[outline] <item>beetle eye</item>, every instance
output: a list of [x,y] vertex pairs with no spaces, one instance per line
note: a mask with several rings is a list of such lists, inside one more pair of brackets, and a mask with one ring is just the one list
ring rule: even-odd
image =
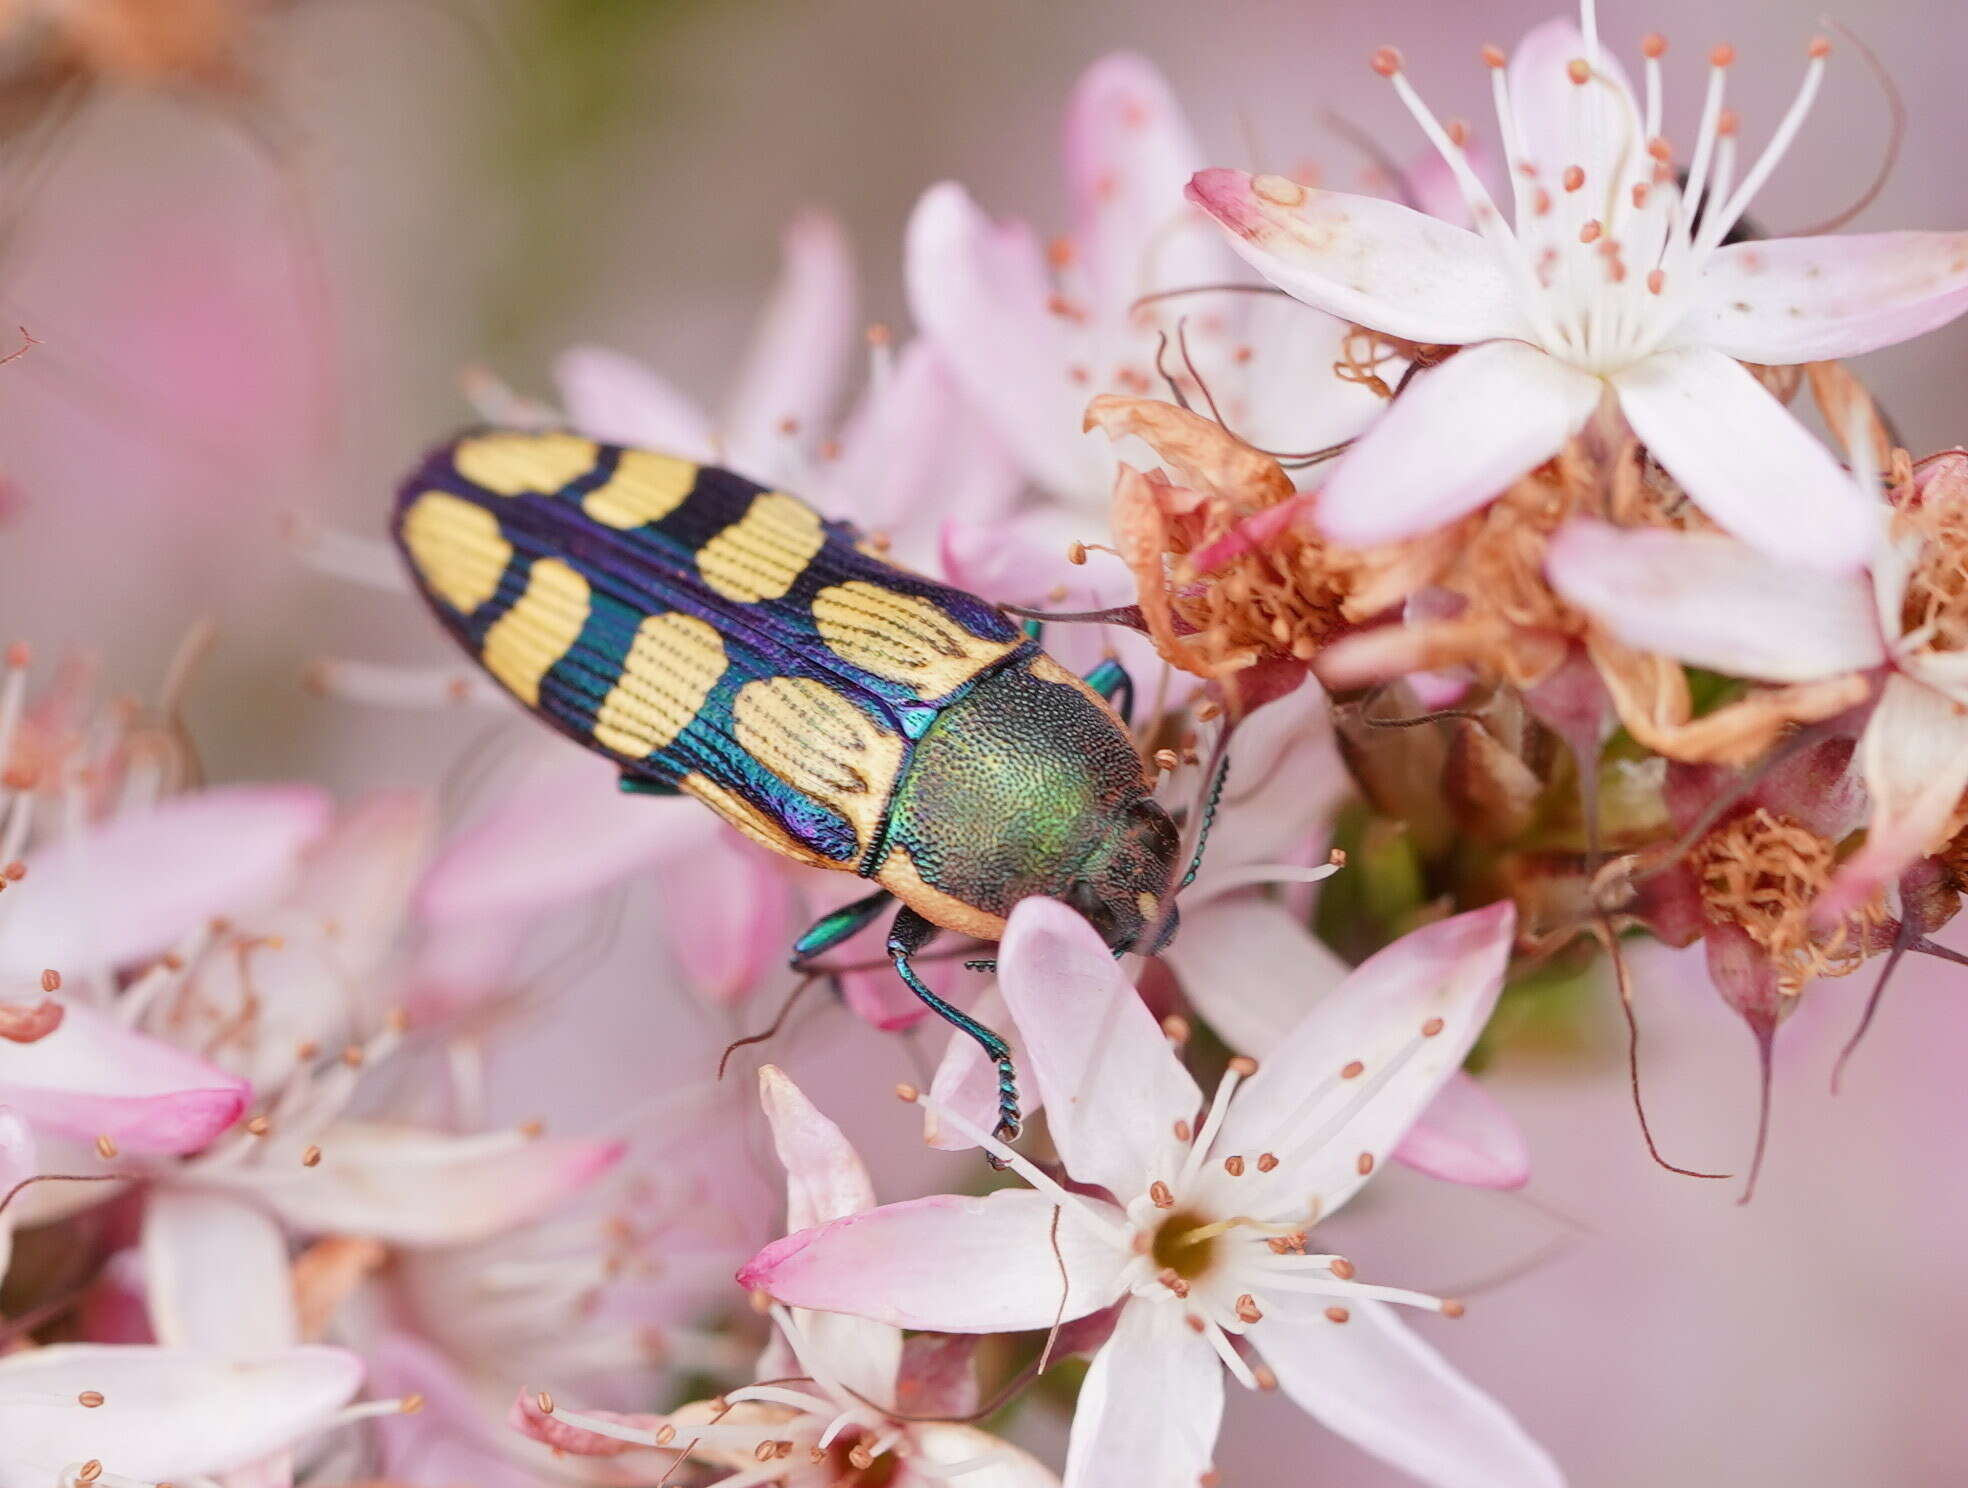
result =
[[1095,884],[1090,879],[1075,879],[1064,892],[1063,901],[1104,932],[1107,921],[1111,918]]

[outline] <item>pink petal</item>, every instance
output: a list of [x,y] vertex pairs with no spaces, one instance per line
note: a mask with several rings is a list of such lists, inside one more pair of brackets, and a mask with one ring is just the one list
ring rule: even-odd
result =
[[[1311,452],[1354,438],[1386,408],[1386,401],[1365,382],[1342,379],[1335,368],[1345,360],[1344,342],[1354,329],[1348,323],[1289,296],[1237,295],[1242,304],[1237,334],[1248,359],[1219,371],[1202,368],[1239,437],[1262,449]],[[1380,367],[1382,376],[1398,381],[1402,362]],[[1305,478],[1317,479],[1316,469]]]
[[1562,1488],[1563,1475],[1550,1457],[1497,1401],[1478,1389],[1397,1318],[1390,1306],[1375,1301],[1349,1304],[1349,1321],[1335,1325],[1324,1316],[1325,1298],[1281,1294],[1273,1297],[1266,1318],[1249,1335],[1289,1396],[1331,1430],[1406,1473],[1437,1488]]
[[1062,499],[1084,501],[1106,490],[1112,467],[1103,442],[1085,434],[1080,425],[1087,392],[1069,379],[1073,354],[1063,321],[1047,308],[1052,288],[1039,243],[1022,223],[993,224],[958,184],[947,182],[929,189],[917,204],[908,226],[905,266],[910,310],[957,380],[1031,478]]
[[[347,1121],[331,1126],[310,1144],[282,1139],[277,1127],[253,1167],[217,1170],[209,1181],[254,1192],[292,1226],[305,1231],[365,1236],[404,1246],[440,1246],[477,1242],[547,1215],[616,1166],[626,1149],[622,1142],[533,1138],[515,1130],[463,1136],[401,1125]],[[318,1145],[322,1154],[317,1167],[302,1166],[301,1146]]]
[[[1547,184],[1555,182],[1567,166],[1579,165],[1591,181],[1609,181],[1616,165],[1624,165],[1628,176],[1645,163],[1637,158],[1629,138],[1639,116],[1630,84],[1617,58],[1602,43],[1596,69],[1611,85],[1596,80],[1583,89],[1569,77],[1569,63],[1588,57],[1583,35],[1573,20],[1560,18],[1541,23],[1525,34],[1511,54],[1507,76],[1513,110],[1527,155]],[[1586,158],[1585,146],[1593,140],[1607,153],[1599,160]],[[1595,130],[1584,106],[1597,106],[1604,127]]]
[[286,1241],[278,1224],[264,1211],[229,1194],[158,1183],[152,1188],[144,1208],[142,1251],[151,1324],[157,1340],[164,1345],[195,1347],[228,1354],[272,1353],[299,1343],[300,1331]]
[[[954,1481],[966,1488],[1058,1488],[1059,1480],[1050,1468],[1020,1448],[975,1427],[951,1421],[932,1421],[914,1425],[909,1432],[915,1453],[894,1480],[896,1488],[943,1488]],[[990,1465],[970,1469],[955,1477],[935,1472],[936,1466],[950,1467],[987,1458]]]
[[1011,456],[963,393],[941,353],[925,338],[904,348],[890,377],[874,384],[842,431],[838,458],[823,469],[812,499],[828,516],[852,521],[865,530],[889,535],[897,561],[925,568],[935,549],[934,514],[946,513],[993,525],[1009,510],[1025,482]]
[[1612,377],[1622,410],[1637,435],[1708,516],[1734,535],[1777,557],[1831,570],[1858,568],[1872,555],[1879,518],[1878,503],[1866,500],[1827,450],[1743,367],[1717,350],[1699,348],[1655,354]]
[[897,1404],[913,1414],[959,1418],[976,1415],[980,1399],[975,1363],[981,1340],[975,1335],[920,1333],[907,1338],[896,1382]]
[[[1261,1059],[1259,1071],[1236,1092],[1213,1150],[1288,1154],[1312,1130],[1326,1133],[1318,1148],[1282,1163],[1271,1183],[1289,1187],[1300,1202],[1316,1194],[1324,1214],[1335,1212],[1366,1180],[1357,1159],[1364,1153],[1380,1158],[1392,1152],[1458,1069],[1494,1007],[1508,962],[1515,924],[1514,906],[1507,900],[1417,929],[1369,958]],[[1323,1086],[1331,1092],[1308,1109],[1307,1096]],[[1340,1072],[1356,1060],[1363,1068],[1350,1079]],[[1353,1080],[1371,1094],[1352,1101]],[[1399,1060],[1399,1067],[1376,1086],[1377,1075]]]
[[65,1014],[65,1005],[55,999],[45,997],[33,1002],[0,1002],[0,1038],[16,1044],[30,1044],[38,1042],[59,1028]]
[[715,833],[702,851],[675,856],[658,863],[653,874],[669,949],[701,998],[712,1003],[731,1003],[751,996],[765,978],[783,968],[795,932],[796,896],[782,861],[728,828]]
[[787,1175],[787,1230],[805,1229],[876,1207],[874,1189],[866,1167],[838,1126],[819,1112],[785,1072],[770,1064],[759,1067],[759,1094],[772,1134],[776,1152]]
[[1624,643],[1735,676],[1780,682],[1805,682],[1878,666],[1887,658],[1874,613],[1871,585],[1862,573],[1799,568],[1724,537],[1659,529],[1623,530],[1589,519],[1573,519],[1554,537],[1547,552],[1546,570],[1555,590],[1598,620]]
[[1234,1049],[1260,1058],[1277,1045],[1320,1000],[1342,984],[1350,968],[1312,934],[1301,918],[1273,900],[1241,895],[1184,907],[1181,931],[1162,956],[1174,969],[1189,999],[1214,1030]]
[[1968,232],[1904,232],[1759,240],[1720,248],[1702,268],[1699,305],[1674,334],[1677,344],[1708,346],[1739,360],[1778,365],[1844,358],[1908,340],[1948,323],[1968,309]]
[[[998,1120],[998,1091],[996,1063],[986,1058],[978,1042],[963,1032],[953,1031],[929,1089],[933,1102],[958,1114],[979,1131],[990,1132]],[[982,994],[970,1010],[976,1018],[1005,1037],[1019,1070],[1032,1069],[1021,1029],[1015,1024],[995,983]],[[956,1151],[971,1149],[974,1143],[931,1110],[925,1111],[924,1134],[926,1143],[941,1150]],[[1041,1092],[1035,1079],[1020,1080],[1019,1101],[1021,1116],[1028,1118],[1041,1107]]]
[[1172,1052],[1162,1030],[1098,934],[1080,915],[1056,901],[1031,897],[1014,908],[999,949],[999,985],[1028,1049],[1027,1078],[1034,1078],[1049,1112],[1049,1130],[1069,1173],[1080,1182],[1101,1185],[1125,1200],[1143,1191],[1151,1179],[1177,1165],[1174,1123],[1194,1119],[1202,1101],[1199,1089]]
[[1374,198],[1306,188],[1277,176],[1252,177],[1242,171],[1214,168],[1197,173],[1186,193],[1228,231],[1232,247],[1266,279],[1301,300],[1342,319],[1411,340],[1437,344],[1465,344],[1523,332],[1509,284],[1492,249],[1476,234],[1396,203]]
[[528,921],[510,916],[483,921],[456,920],[431,928],[421,940],[408,976],[403,1001],[411,1020],[420,1025],[453,1015],[482,1002],[509,986],[513,967],[527,938]]
[[788,1236],[762,1249],[738,1272],[738,1282],[792,1306],[851,1313],[899,1327],[942,1332],[985,1333],[1049,1328],[1061,1314],[1071,1320],[1110,1304],[1119,1294],[1119,1275],[1128,1255],[1092,1235],[1069,1215],[1056,1218],[1054,1201],[1033,1190],[1006,1189],[982,1198],[944,1195],[891,1205]]
[[561,354],[554,363],[554,377],[573,429],[603,442],[637,446],[705,463],[716,456],[716,439],[710,418],[688,395],[635,359],[602,347],[577,346]]
[[325,793],[308,786],[263,786],[218,789],[172,798],[92,826],[28,857],[29,875],[0,914],[0,975],[35,975],[44,968],[115,966],[160,950],[204,920],[269,900],[284,886],[301,851],[327,828],[331,805]]
[[[339,1348],[303,1347],[255,1356],[219,1356],[193,1350],[145,1346],[65,1344],[21,1352],[0,1361],[0,1488],[45,1488],[61,1468],[93,1458],[122,1479],[184,1481],[247,1466],[293,1445],[322,1427],[360,1388],[364,1369],[358,1356]],[[101,1392],[105,1404],[90,1410],[77,1409],[73,1399],[84,1391]],[[23,1397],[51,1396],[47,1404]]]
[[531,776],[516,785],[496,807],[444,847],[416,894],[419,913],[434,924],[485,920],[529,913],[574,900],[701,842],[714,825],[696,802],[623,796],[615,769],[603,761],[581,757]]
[[382,791],[369,796],[348,813],[307,853],[290,905],[331,923],[339,964],[357,973],[377,966],[393,946],[401,930],[413,888],[430,855],[436,824],[436,805],[427,795],[412,791]]
[[370,1393],[383,1399],[420,1395],[424,1406],[414,1414],[386,1416],[366,1424],[378,1451],[374,1469],[377,1481],[434,1485],[468,1485],[472,1488],[540,1488],[541,1478],[532,1468],[509,1459],[504,1422],[495,1425],[458,1365],[420,1338],[393,1331],[367,1344],[364,1351],[370,1367]]
[[1522,1187],[1530,1178],[1530,1158],[1527,1140],[1516,1122],[1479,1081],[1460,1071],[1449,1080],[1396,1148],[1395,1158],[1406,1165],[1446,1181],[1482,1188],[1511,1189]]
[[795,449],[812,445],[831,420],[852,350],[859,342],[856,276],[851,250],[839,222],[825,212],[805,211],[784,233],[782,273],[754,334],[728,407],[724,428],[734,465],[763,479],[789,479],[798,463],[785,458]]
[[0,1041],[0,1099],[42,1131],[85,1140],[108,1136],[118,1149],[135,1154],[185,1154],[201,1150],[242,1116],[251,1094],[249,1084],[165,1041],[129,1029],[110,1016],[85,1005],[69,1004],[60,1028],[31,1046]]
[[1223,1406],[1223,1368],[1212,1346],[1187,1324],[1182,1307],[1138,1300],[1123,1308],[1111,1339],[1094,1357],[1075,1409],[1064,1477],[1065,1488],[1094,1488],[1098,1485],[1201,1483],[1211,1470]]
[[1417,375],[1406,391],[1337,464],[1317,499],[1314,515],[1318,527],[1338,543],[1359,546],[1383,543],[1429,531],[1480,507],[1552,455],[1583,425],[1601,400],[1602,382],[1521,342],[1501,341],[1460,352],[1442,365]]
[[1968,782],[1968,709],[1926,686],[1896,674],[1889,677],[1863,735],[1859,755],[1872,812],[1867,838],[1861,849],[1845,862],[1813,912],[1824,923],[1860,906],[1911,863],[1941,846]]
[[1081,76],[1068,106],[1065,133],[1065,167],[1075,226],[1075,260],[1085,266],[1088,299],[1102,317],[1119,322],[1135,297],[1154,289],[1223,281],[1235,266],[1215,234],[1203,230],[1180,194],[1188,180],[1203,164],[1203,155],[1164,78],[1145,58],[1129,53],[1114,53],[1095,61]]
[[[509,1424],[531,1439],[553,1449],[556,1454],[563,1453],[579,1457],[613,1458],[627,1454],[653,1451],[635,1443],[577,1426],[540,1410],[536,1392],[521,1389],[508,1415]],[[665,1422],[661,1416],[581,1408],[576,1413],[635,1430],[654,1431]],[[672,1465],[675,1457],[667,1453],[664,1466]]]

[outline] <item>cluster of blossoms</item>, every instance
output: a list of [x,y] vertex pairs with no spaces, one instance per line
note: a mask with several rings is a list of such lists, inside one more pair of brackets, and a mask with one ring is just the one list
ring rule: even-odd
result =
[[[1118,959],[1073,909],[1032,898],[1014,910],[991,976],[928,960],[929,985],[1010,1036],[1034,1133],[1016,1149],[993,1137],[997,1069],[960,1033],[940,1057],[897,1088],[964,1191],[886,1203],[844,1132],[776,1065],[691,1088],[587,1138],[549,1137],[501,1099],[527,1079],[533,1031],[589,971],[549,953],[597,944],[600,905],[646,891],[672,976],[637,993],[730,1036],[796,1009],[785,947],[860,885],[781,861],[687,802],[623,800],[600,762],[517,742],[457,822],[420,797],[386,794],[341,812],[310,787],[204,788],[175,705],[96,707],[76,672],[35,694],[25,651],[8,656],[0,717],[0,1483],[426,1484],[1181,1485],[1213,1483],[1226,1382],[1284,1395],[1336,1433],[1428,1484],[1558,1484],[1546,1452],[1426,1341],[1463,1303],[1370,1279],[1320,1231],[1367,1182],[1397,1163],[1443,1181],[1507,1190],[1529,1176],[1523,1138],[1465,1065],[1511,986],[1604,955],[1630,1005],[1629,932],[1692,947],[1763,1048],[1811,982],[1938,946],[1968,877],[1968,451],[1913,457],[1839,359],[1929,331],[1968,307],[1968,233],[1759,239],[1744,215],[1809,112],[1830,48],[1813,41],[1799,97],[1740,176],[1721,47],[1691,137],[1664,132],[1664,40],[1648,38],[1639,95],[1583,13],[1485,56],[1497,107],[1493,160],[1426,107],[1391,50],[1372,59],[1437,153],[1366,196],[1209,166],[1158,75],[1132,56],[1097,62],[1068,110],[1069,231],[1050,240],[940,184],[911,218],[904,262],[915,338],[869,332],[866,386],[836,421],[861,335],[848,245],[824,214],[801,217],[739,379],[720,413],[619,352],[579,347],[558,363],[559,408],[477,382],[485,417],[716,460],[861,526],[897,560],[1004,604],[1107,621],[1052,626],[1048,647],[1081,669],[1118,652],[1150,703],[1136,733],[1167,798],[1213,826],[1167,953]],[[310,674],[323,691],[376,704],[511,708],[464,671],[330,661]],[[926,1017],[883,960],[847,950],[825,978],[860,1023],[897,1034]],[[1060,1471],[981,1425],[1025,1398],[1073,1404]],[[304,544],[318,568],[402,594],[395,556],[366,540],[316,532]],[[1842,461],[1786,407],[1808,388],[1847,453]],[[812,1018],[772,1049],[797,1068]]]

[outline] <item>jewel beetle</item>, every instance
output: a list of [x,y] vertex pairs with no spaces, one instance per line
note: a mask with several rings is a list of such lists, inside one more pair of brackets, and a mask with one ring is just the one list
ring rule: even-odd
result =
[[899,901],[885,948],[903,982],[931,1009],[974,1038],[999,1067],[1000,1135],[1017,1134],[1016,1075],[1005,1040],[928,988],[910,964],[940,928],[995,941],[1020,898],[1055,896],[1082,912],[1115,951],[1159,950],[1172,934],[1180,832],[1160,803],[1125,722],[1133,690],[1116,662],[1082,679],[1065,670],[1000,607],[891,564],[854,528],[726,469],[562,432],[474,429],[434,449],[400,488],[392,530],[418,587],[445,628],[507,692],[550,725],[619,764],[625,792],[693,795],[754,841],[801,864],[856,873],[879,887],[818,921],[792,948],[801,969]]

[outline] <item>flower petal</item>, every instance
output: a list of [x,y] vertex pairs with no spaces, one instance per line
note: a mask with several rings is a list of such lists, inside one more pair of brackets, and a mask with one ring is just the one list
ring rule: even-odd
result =
[[[183,1481],[245,1466],[286,1448],[327,1423],[361,1386],[364,1366],[356,1355],[340,1348],[309,1346],[243,1358],[152,1346],[65,1344],[20,1352],[0,1361],[0,1488],[45,1488],[61,1467],[93,1458],[124,1479]],[[72,1403],[84,1391],[101,1392],[105,1403],[89,1411]]]
[[1641,440],[1702,510],[1726,530],[1776,557],[1832,570],[1858,568],[1872,555],[1878,522],[1877,503],[1866,500],[1827,450],[1743,367],[1715,349],[1697,348],[1656,354],[1612,376],[1622,411]]
[[1352,1304],[1349,1321],[1337,1325],[1323,1316],[1324,1299],[1282,1294],[1272,1297],[1266,1317],[1249,1336],[1278,1377],[1281,1388],[1325,1426],[1392,1465],[1437,1488],[1558,1488],[1564,1481],[1558,1466],[1499,1403],[1478,1389],[1396,1318],[1388,1305],[1374,1302]]
[[[924,1112],[924,1139],[930,1146],[947,1151],[969,1150],[975,1143],[938,1117],[936,1106],[951,1110],[979,1131],[990,1132],[998,1118],[999,1102],[997,1064],[986,1057],[977,1041],[962,1031],[952,1031],[929,1089],[934,1106]],[[1001,993],[993,983],[969,1010],[983,1024],[1000,1032],[1010,1046],[1013,1063],[1021,1069],[1031,1068],[1022,1032],[1010,1016]],[[1023,1080],[1018,1091],[1021,1118],[1028,1118],[1041,1107],[1041,1094],[1034,1080]]]
[[776,1153],[787,1174],[787,1230],[807,1229],[875,1207],[874,1187],[862,1160],[836,1124],[821,1114],[793,1081],[776,1066],[766,1064],[758,1072],[760,1099],[773,1136]]
[[236,1354],[272,1353],[299,1343],[300,1331],[286,1243],[279,1225],[263,1211],[231,1195],[161,1183],[152,1189],[144,1207],[142,1250],[151,1326],[159,1343]]
[[0,1099],[42,1131],[85,1140],[106,1136],[122,1151],[147,1154],[184,1154],[201,1150],[242,1116],[251,1093],[248,1083],[160,1039],[125,1028],[118,1020],[89,1006],[70,1003],[59,1028],[29,1046],[0,1041]]
[[1897,674],[1889,677],[1861,739],[1859,757],[1872,812],[1865,845],[1843,864],[1813,912],[1824,923],[1867,902],[1875,891],[1918,858],[1936,850],[1944,839],[1968,782],[1968,709],[1923,684]]
[[[915,1425],[909,1430],[914,1452],[895,1480],[898,1488],[940,1488],[953,1481],[966,1488],[1057,1488],[1059,1480],[1051,1469],[1019,1447],[972,1426],[946,1421],[930,1421]],[[972,1468],[953,1478],[934,1469],[987,1460],[989,1464]]]
[[675,855],[658,862],[653,872],[668,948],[700,997],[713,1004],[735,1002],[750,996],[768,976],[784,966],[794,933],[795,895],[783,861],[728,827],[713,834],[702,851]]
[[1320,1000],[1342,984],[1350,968],[1310,932],[1302,920],[1276,901],[1240,895],[1185,907],[1181,932],[1162,954],[1180,979],[1185,993],[1211,1027],[1234,1049],[1260,1058],[1275,1047]]
[[113,966],[155,952],[206,919],[266,901],[282,888],[303,849],[327,828],[331,810],[328,795],[309,786],[255,786],[209,790],[169,799],[93,826],[28,857],[29,875],[0,919],[0,975],[38,974],[42,969]]
[[540,1488],[540,1473],[512,1459],[504,1422],[494,1424],[457,1364],[422,1339],[403,1332],[388,1332],[364,1345],[372,1393],[385,1398],[419,1395],[423,1407],[415,1413],[386,1416],[368,1423],[377,1454],[374,1468],[378,1482],[470,1485],[474,1488]]
[[1603,395],[1601,381],[1521,342],[1500,341],[1461,352],[1442,365],[1422,373],[1339,461],[1316,501],[1316,524],[1335,541],[1357,547],[1387,542],[1434,529],[1481,506],[1554,453],[1585,423]]
[[958,1333],[985,1333],[1039,1329],[1107,1307],[1119,1294],[1119,1276],[1129,1256],[1035,1191],[1010,1188],[979,1198],[947,1194],[891,1205],[788,1236],[762,1249],[738,1273],[739,1282],[795,1307],[846,1312],[905,1328]]
[[1458,1069],[1494,1007],[1508,962],[1515,923],[1514,905],[1504,901],[1417,929],[1369,958],[1262,1059],[1259,1069],[1232,1101],[1213,1150],[1225,1152],[1273,1152],[1283,1159],[1268,1183],[1301,1202],[1316,1196],[1322,1216],[1337,1210],[1365,1182],[1372,1165],[1360,1159],[1387,1157]]
[[1395,1150],[1395,1158],[1407,1166],[1446,1181],[1482,1188],[1513,1189],[1522,1187],[1531,1177],[1528,1142],[1521,1128],[1484,1086],[1465,1072],[1458,1072],[1445,1084]]
[[576,346],[562,353],[554,362],[553,375],[573,428],[599,441],[643,447],[701,462],[713,461],[718,449],[711,419],[690,397],[636,359],[603,347]]
[[1064,160],[1074,219],[1076,259],[1085,269],[1088,297],[1098,314],[1120,321],[1135,298],[1154,289],[1222,281],[1235,266],[1217,234],[1206,229],[1181,198],[1182,188],[1203,163],[1203,155],[1163,76],[1146,58],[1118,52],[1097,60],[1082,74],[1067,108]]
[[[19,1113],[5,1106],[0,1106],[0,1199],[13,1198],[15,1187],[38,1173],[38,1157],[32,1131]],[[18,1217],[16,1205],[10,1203],[5,1210],[0,1210],[0,1281],[5,1279],[11,1258],[13,1230]]]
[[1112,1336],[1094,1357],[1076,1406],[1064,1477],[1067,1488],[1112,1488],[1136,1484],[1191,1484],[1204,1481],[1211,1469],[1224,1403],[1223,1369],[1212,1346],[1188,1326],[1182,1307],[1139,1299],[1123,1308]]
[[787,459],[796,449],[813,444],[829,423],[858,334],[856,275],[851,250],[839,221],[824,212],[808,211],[797,217],[784,234],[782,273],[754,334],[728,407],[724,429],[733,465],[763,480],[786,481],[797,475],[800,462]]
[[405,1246],[453,1245],[482,1240],[544,1215],[614,1167],[626,1149],[621,1142],[532,1138],[518,1131],[496,1131],[464,1136],[405,1126],[347,1120],[330,1127],[316,1139],[321,1154],[316,1167],[303,1166],[299,1141],[282,1139],[277,1129],[253,1167],[215,1171],[209,1180],[255,1191],[289,1223],[303,1230],[370,1237]]
[[1707,346],[1739,360],[1778,365],[1844,358],[1905,341],[1947,324],[1968,309],[1968,232],[1903,232],[1759,240],[1720,248],[1701,269],[1699,304],[1673,335],[1674,344]]
[[536,773],[513,787],[492,811],[450,840],[418,888],[417,907],[422,917],[436,924],[490,920],[528,913],[575,899],[674,854],[694,850],[716,827],[695,802],[623,798],[615,769],[601,761],[583,758]]
[[1202,1100],[1199,1089],[1171,1051],[1164,1033],[1096,931],[1077,913],[1053,900],[1030,897],[1014,908],[998,950],[1000,988],[1026,1042],[1030,1069],[1049,1112],[1049,1130],[1069,1173],[1078,1181],[1104,1186],[1124,1202],[1141,1192],[1174,1161],[1174,1123],[1194,1119]]
[[[1630,84],[1618,60],[1601,46],[1597,67],[1601,80],[1583,89],[1570,78],[1570,63],[1588,57],[1584,36],[1573,21],[1561,17],[1537,25],[1525,35],[1511,53],[1507,75],[1511,105],[1528,160],[1547,181],[1556,181],[1567,166],[1582,166],[1589,180],[1606,181],[1616,164],[1625,163],[1628,174],[1648,163],[1621,158],[1633,155],[1630,119],[1639,119]],[[1584,109],[1596,106],[1605,125],[1597,128]],[[1602,153],[1598,159],[1587,157],[1595,144]]]
[[918,202],[908,226],[905,269],[911,312],[956,378],[1031,478],[1062,499],[1083,501],[1105,494],[1112,465],[1103,442],[1082,432],[1080,418],[1086,392],[1069,379],[1073,356],[1062,320],[1048,309],[1051,288],[1040,245],[1023,223],[993,224],[958,184],[946,182],[931,188]]
[[1871,585],[1862,573],[1800,568],[1724,537],[1659,529],[1622,530],[1594,520],[1574,519],[1555,535],[1546,553],[1546,570],[1555,590],[1598,620],[1625,644],[1740,677],[1781,682],[1810,681],[1882,665],[1887,655],[1873,611]]
[[400,933],[411,891],[430,854],[436,819],[435,802],[416,791],[378,791],[361,802],[304,856],[301,874],[289,901],[294,909],[332,922],[337,964],[354,976],[379,966]]
[[1476,234],[1404,206],[1375,198],[1307,188],[1278,176],[1253,177],[1241,171],[1214,167],[1196,174],[1186,193],[1229,232],[1231,246],[1266,279],[1299,299],[1337,317],[1402,338],[1433,344],[1462,344],[1522,334],[1523,325],[1508,282],[1493,250]]

